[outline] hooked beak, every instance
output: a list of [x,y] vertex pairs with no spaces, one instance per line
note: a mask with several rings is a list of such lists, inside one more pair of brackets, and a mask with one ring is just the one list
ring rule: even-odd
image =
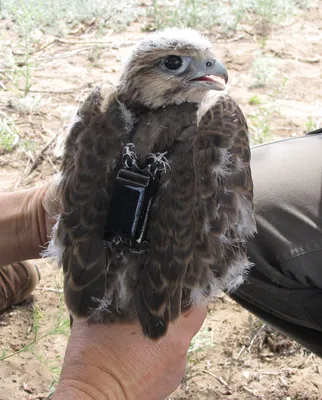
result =
[[193,72],[192,73],[192,78],[190,78],[190,82],[192,82],[196,85],[205,87],[209,90],[224,90],[226,85],[228,81],[228,74],[226,69],[222,63],[215,59],[201,60],[193,60],[192,63]]

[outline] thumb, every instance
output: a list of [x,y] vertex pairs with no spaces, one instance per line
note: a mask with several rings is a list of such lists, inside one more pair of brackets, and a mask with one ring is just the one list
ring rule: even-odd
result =
[[53,218],[57,216],[60,212],[60,204],[59,187],[58,183],[54,181],[53,183],[49,184],[47,189],[46,194],[43,200],[43,207],[49,217]]

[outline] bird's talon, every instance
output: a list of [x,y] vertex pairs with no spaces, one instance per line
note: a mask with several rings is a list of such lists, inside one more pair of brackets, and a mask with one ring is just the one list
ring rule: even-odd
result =
[[[153,174],[157,168],[159,171],[166,173],[168,169],[169,170],[171,169],[170,165],[166,157],[164,156],[168,153],[166,152],[162,152],[164,153],[157,152],[159,153],[150,153],[148,156],[148,158],[153,160],[153,162],[149,167],[149,171]],[[154,168],[153,169],[150,167],[154,166]]]
[[136,146],[132,143],[129,143],[125,145],[123,151],[122,160],[124,167],[129,169],[138,164],[136,162],[137,158],[137,157],[134,151],[132,149]]

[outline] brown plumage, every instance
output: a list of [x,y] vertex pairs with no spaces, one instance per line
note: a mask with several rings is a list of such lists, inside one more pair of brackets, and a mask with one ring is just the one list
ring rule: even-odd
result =
[[[227,95],[208,95],[209,90],[222,90],[227,77],[224,67],[213,57],[209,42],[194,31],[173,29],[150,35],[137,45],[126,64],[118,86],[105,85],[93,91],[78,112],[67,139],[61,177],[62,212],[56,225],[49,252],[57,254],[63,265],[65,280],[64,288],[66,304],[74,318],[85,318],[92,322],[106,322],[139,320],[146,335],[155,339],[165,334],[169,322],[177,318],[181,311],[221,290],[232,290],[241,283],[249,265],[245,252],[245,239],[256,231],[252,209],[253,196],[247,126],[244,116],[235,102]],[[103,239],[105,226],[116,177],[121,165],[122,153],[129,142],[137,158],[137,163],[142,166],[152,154],[163,153],[166,158],[165,166],[150,214],[147,236],[150,250],[139,253],[124,245],[120,250],[111,241]]]

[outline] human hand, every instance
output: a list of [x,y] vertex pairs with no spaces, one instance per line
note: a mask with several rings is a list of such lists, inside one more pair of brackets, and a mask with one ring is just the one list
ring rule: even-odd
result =
[[56,220],[55,218],[60,210],[60,197],[58,191],[58,182],[54,181],[53,183],[44,185],[40,187],[4,193],[0,193],[0,265],[6,265],[12,263],[30,259],[39,258],[41,253],[46,246],[51,236],[52,228]]
[[59,191],[59,181],[55,179],[52,183],[48,184],[44,198],[42,200],[42,206],[45,211],[45,223],[47,238],[51,238],[52,229],[57,220],[57,216],[60,212],[61,206],[61,201]]
[[198,305],[180,316],[175,322],[170,324],[166,336],[155,342],[150,340],[143,336],[140,325],[136,323],[131,324],[91,325],[84,321],[82,322],[74,321],[71,336],[67,349],[61,377],[55,393],[51,398],[55,400],[87,400],[91,399],[100,400],[114,399],[121,400],[162,400],[178,387],[185,372],[187,352],[192,338],[199,330],[206,316],[206,305]]
[[26,249],[31,254],[22,259],[35,258],[39,258],[42,252],[47,246],[50,239],[51,239],[53,226],[56,222],[60,209],[59,185],[57,180],[37,188],[27,190],[26,193],[27,193],[23,215],[25,221],[23,226],[18,233],[18,235],[22,234],[26,238],[28,238],[29,249]]

